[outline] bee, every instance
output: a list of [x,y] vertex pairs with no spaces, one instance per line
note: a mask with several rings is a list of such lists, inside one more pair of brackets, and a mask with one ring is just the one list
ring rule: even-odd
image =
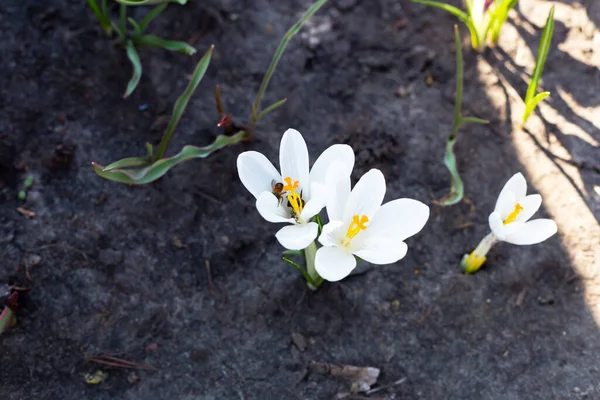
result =
[[272,189],[272,194],[279,200],[280,204],[283,200],[283,189],[284,187],[283,183],[273,180],[271,181]]

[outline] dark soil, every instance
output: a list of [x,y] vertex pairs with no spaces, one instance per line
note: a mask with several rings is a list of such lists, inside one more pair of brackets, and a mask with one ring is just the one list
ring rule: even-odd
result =
[[[123,51],[104,38],[84,0],[2,0],[0,10],[0,295],[14,283],[30,288],[22,293],[17,326],[0,337],[0,399],[29,399],[328,399],[348,390],[351,382],[310,372],[310,361],[379,367],[382,372],[377,385],[387,385],[405,377],[405,382],[371,396],[382,399],[600,399],[600,331],[594,320],[594,300],[600,304],[598,169],[597,145],[569,133],[569,122],[598,142],[600,123],[587,115],[600,104],[598,49],[591,46],[599,32],[600,9],[594,1],[558,3],[555,43],[546,68],[545,89],[552,90],[552,117],[542,109],[526,132],[513,125],[511,89],[524,94],[519,50],[535,51],[550,3],[536,0],[512,15],[500,48],[476,56],[465,43],[465,113],[492,120],[490,126],[472,126],[461,130],[457,153],[469,203],[442,209],[431,204],[448,192],[449,178],[442,161],[453,113],[455,62],[452,28],[456,20],[448,14],[399,0],[332,0],[312,21],[312,26],[331,26],[311,40],[307,28],[290,43],[266,96],[265,105],[287,96],[289,102],[260,123],[254,142],[238,145],[176,168],[156,183],[134,188],[106,181],[93,174],[90,161],[105,164],[127,156],[143,155],[146,140],[157,144],[173,103],[184,88],[196,62],[211,44],[216,45],[213,61],[170,145],[173,153],[186,144],[206,145],[220,132],[212,92],[217,82],[237,123],[244,124],[259,83],[281,36],[310,4],[310,0],[196,1],[184,7],[172,5],[151,29],[158,35],[182,41],[195,37],[199,54],[193,57],[146,49],[140,51],[145,73],[131,99],[120,99],[131,71]],[[310,294],[299,273],[280,260],[281,248],[273,236],[277,227],[262,220],[254,208],[254,200],[238,180],[235,161],[239,152],[254,149],[276,160],[281,133],[292,126],[304,134],[313,159],[331,143],[352,144],[358,157],[355,179],[371,168],[381,168],[388,181],[387,200],[410,196],[433,206],[431,218],[424,230],[409,241],[409,254],[394,266],[361,266],[355,275]],[[559,235],[531,248],[499,244],[489,255],[485,268],[475,276],[462,276],[457,264],[488,232],[487,217],[505,180],[520,170],[532,181],[530,192],[541,191],[546,200],[539,216],[551,215],[559,222]],[[108,354],[155,367],[155,371],[136,370],[137,383],[129,370],[85,362],[94,354]],[[25,203],[16,199],[22,181],[31,173],[36,179]],[[83,374],[104,370],[108,379],[97,385],[87,385]],[[567,150],[557,161],[548,145],[557,141]],[[520,144],[538,143],[530,158],[519,153]],[[577,58],[566,52],[579,46],[593,48]],[[15,210],[18,206],[36,212],[30,220]],[[556,189],[557,196],[546,196],[546,187]]]

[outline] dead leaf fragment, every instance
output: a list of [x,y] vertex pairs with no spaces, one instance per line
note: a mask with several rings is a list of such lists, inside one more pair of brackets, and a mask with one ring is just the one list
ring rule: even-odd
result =
[[346,377],[352,378],[351,391],[353,393],[366,392],[376,383],[380,373],[380,369],[373,367],[361,367],[346,365],[327,363],[312,361],[310,365],[313,370],[326,375]]
[[22,207],[17,207],[16,209],[17,211],[28,219],[35,217],[35,212],[29,210]]

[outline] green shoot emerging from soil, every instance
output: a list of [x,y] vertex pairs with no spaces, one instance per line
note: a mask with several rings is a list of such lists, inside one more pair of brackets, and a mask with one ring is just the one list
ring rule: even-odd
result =
[[483,51],[488,40],[495,45],[498,41],[501,28],[507,18],[509,10],[516,6],[518,0],[465,0],[466,12],[454,6],[442,2],[427,0],[410,0],[416,3],[436,7],[444,10],[452,14],[461,20],[469,29],[471,36],[472,47],[478,51]]
[[446,206],[457,204],[463,199],[464,193],[464,185],[458,171],[456,163],[456,158],[453,150],[456,140],[458,132],[462,125],[469,123],[487,124],[488,121],[473,117],[465,117],[461,115],[463,88],[463,61],[461,44],[458,26],[454,26],[457,61],[456,96],[454,122],[452,130],[448,139],[446,153],[444,160],[445,164],[451,175],[451,186],[450,193],[437,202],[441,205]]
[[[264,109],[261,108],[262,99],[278,64],[289,42],[300,30],[304,25],[328,0],[319,0],[314,3],[294,25],[288,30],[282,39],[264,76],[255,99],[252,105],[252,112],[247,127],[242,133],[250,140],[253,136],[257,123],[268,114],[283,105],[287,101],[287,97],[272,104]],[[216,99],[217,107],[221,121],[218,126],[223,126],[228,134],[232,130],[231,117],[226,116],[221,102],[219,90],[217,86],[216,93]]]
[[211,145],[204,147],[199,147],[187,145],[176,155],[165,158],[166,151],[179,122],[196,88],[202,79],[209,65],[213,49],[212,45],[198,64],[186,89],[175,104],[171,119],[164,133],[156,153],[154,153],[152,145],[146,144],[148,156],[126,158],[115,162],[105,167],[92,162],[92,165],[97,174],[106,179],[122,183],[133,185],[145,184],[156,180],[161,177],[171,168],[183,162],[196,158],[205,158],[213,152],[231,144],[237,143],[243,139],[243,132],[232,136],[219,135]]
[[524,101],[525,105],[525,110],[523,115],[522,122],[525,123],[530,115],[539,103],[551,94],[547,91],[536,94],[538,85],[540,80],[549,50],[554,28],[554,5],[550,11],[544,28],[538,50],[535,67],[532,75]]
[[[111,21],[109,8],[107,4],[108,0],[102,0],[100,5],[97,0],[86,0],[89,6],[96,16],[102,28],[108,37],[112,37],[115,32],[120,40],[120,44],[125,48],[127,56],[131,63],[133,68],[133,72],[123,97],[128,97],[135,90],[139,83],[142,73],[142,65],[136,49],[141,46],[154,47],[159,47],[171,51],[181,52],[188,55],[192,55],[196,53],[196,49],[184,42],[178,41],[171,41],[163,39],[157,36],[144,33],[149,25],[160,13],[164,11],[169,0],[115,0],[119,5],[119,24]],[[127,6],[152,5],[159,4],[154,8],[139,22],[127,17]],[[174,0],[170,2],[175,2],[181,4],[185,4],[188,0]],[[127,21],[131,25],[132,31],[127,29]]]

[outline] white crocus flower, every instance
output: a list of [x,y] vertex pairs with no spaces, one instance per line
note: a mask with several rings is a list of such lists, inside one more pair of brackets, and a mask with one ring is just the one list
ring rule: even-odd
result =
[[385,178],[379,170],[373,169],[366,173],[350,192],[350,179],[345,174],[345,167],[337,162],[329,170],[327,181],[328,192],[327,201],[327,210],[330,222],[324,226],[319,241],[324,246],[316,252],[315,267],[320,276],[329,281],[338,281],[349,275],[356,266],[356,256],[374,264],[388,264],[396,262],[405,256],[408,248],[404,240],[420,231],[424,226],[429,216],[429,207],[418,201],[410,199],[398,199],[382,205],[386,189]]
[[338,160],[347,166],[348,176],[354,165],[354,152],[350,146],[339,144],[333,145],[324,151],[309,172],[309,157],[306,144],[301,134],[296,130],[288,129],[282,137],[280,147],[280,162],[281,174],[263,154],[253,151],[244,152],[238,156],[237,163],[239,177],[246,188],[256,199],[257,210],[265,220],[275,223],[287,223],[291,225],[282,228],[277,232],[276,237],[281,245],[291,250],[302,250],[309,246],[318,236],[318,224],[310,221],[325,206],[325,182],[327,171],[332,162]]
[[557,225],[552,219],[530,219],[538,210],[541,205],[542,199],[540,194],[526,195],[527,185],[525,178],[521,173],[516,173],[504,186],[496,203],[494,211],[490,215],[488,221],[492,232],[486,236],[472,253],[463,257],[462,266],[465,273],[475,273],[485,261],[487,252],[498,240],[517,245],[529,245],[543,242],[557,232]]

